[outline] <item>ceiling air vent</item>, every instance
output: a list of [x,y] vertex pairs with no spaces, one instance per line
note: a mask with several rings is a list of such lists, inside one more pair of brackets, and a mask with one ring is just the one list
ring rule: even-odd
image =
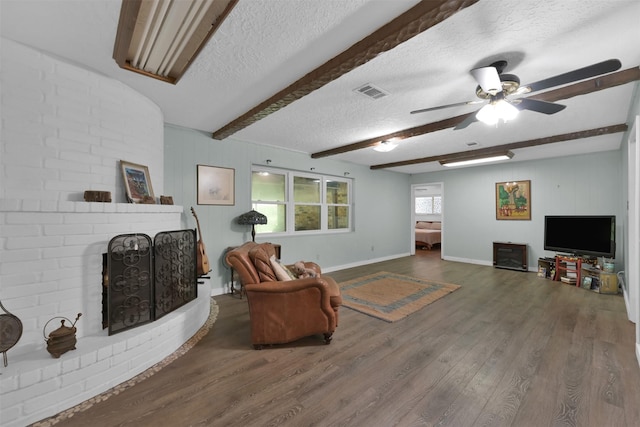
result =
[[388,95],[388,93],[381,89],[369,83],[364,85],[353,90],[354,91],[372,99],[378,99]]

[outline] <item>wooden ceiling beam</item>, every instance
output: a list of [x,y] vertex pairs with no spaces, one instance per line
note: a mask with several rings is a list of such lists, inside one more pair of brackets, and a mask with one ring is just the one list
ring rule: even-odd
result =
[[386,140],[394,138],[400,139],[404,139],[454,127],[473,113],[466,114],[419,126],[372,138],[358,142],[327,150],[311,154],[311,158],[321,158],[375,146]]
[[369,166],[372,170],[411,165],[445,160],[450,161],[468,158],[472,155],[480,157],[516,149],[525,148],[554,143],[586,138],[599,136],[616,133],[625,132],[629,127],[625,124],[620,124],[609,126],[587,130],[574,132],[541,138],[528,140],[475,150],[469,150],[453,153],[403,161],[375,165]]
[[479,0],[424,0],[349,48],[250,110],[212,133],[214,139],[220,140],[228,137],[290,104],[373,59],[380,54],[393,48],[443,21],[459,11],[476,3]]
[[[640,67],[635,67],[629,69],[594,78],[528,97],[528,98],[552,102],[602,90],[639,80],[640,80]],[[319,158],[331,156],[378,145],[382,141],[393,138],[404,139],[454,127],[475,112],[462,115],[439,121],[403,130],[323,151],[311,154],[311,158]]]

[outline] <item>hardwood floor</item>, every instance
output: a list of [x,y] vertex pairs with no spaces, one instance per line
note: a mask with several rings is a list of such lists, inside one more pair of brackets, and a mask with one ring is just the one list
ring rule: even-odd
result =
[[342,307],[339,326],[329,347],[323,344],[322,337],[312,337],[287,345],[253,350],[249,340],[249,321],[246,301],[227,295],[215,297],[221,311],[213,328],[193,349],[148,379],[58,424],[62,426],[353,426],[640,426],[640,369],[634,353],[634,325],[627,320],[623,297],[599,294],[537,277],[533,274],[439,260],[439,251],[418,251],[418,255],[328,274],[340,282],[382,270],[459,284],[462,288],[398,322],[388,323]]

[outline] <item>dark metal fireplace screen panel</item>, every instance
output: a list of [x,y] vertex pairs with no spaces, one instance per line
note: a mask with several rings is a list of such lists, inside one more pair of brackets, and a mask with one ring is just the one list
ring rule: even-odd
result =
[[155,318],[158,319],[185,304],[197,298],[196,241],[195,230],[181,230],[177,231],[161,232],[154,237],[155,259],[154,269],[155,275]]
[[126,234],[114,237],[109,243],[108,250],[108,272],[109,282],[107,295],[108,303],[109,335],[139,326],[152,321],[154,316],[152,277],[152,243],[149,236],[142,234]]

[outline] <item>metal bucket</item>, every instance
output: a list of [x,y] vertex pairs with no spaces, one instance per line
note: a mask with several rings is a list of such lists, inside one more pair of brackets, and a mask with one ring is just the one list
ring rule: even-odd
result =
[[610,262],[605,260],[603,263],[603,271],[609,273],[613,273],[615,269],[615,265],[614,262]]

